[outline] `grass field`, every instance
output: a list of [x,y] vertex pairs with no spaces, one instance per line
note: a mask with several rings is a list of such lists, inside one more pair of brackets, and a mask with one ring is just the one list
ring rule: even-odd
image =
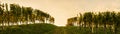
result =
[[[104,28],[94,28],[94,32],[92,33],[91,29],[87,27],[83,27],[85,28],[81,27],[73,26],[65,27],[61,27],[50,24],[46,24],[40,23],[42,24],[33,24],[25,25],[21,25],[17,26],[19,25],[13,26],[8,26],[10,27],[6,26],[8,27],[4,27],[4,29],[0,29],[0,34],[105,34]],[[109,34],[114,34],[113,30],[112,32],[109,28],[107,30],[106,28],[106,33]],[[115,34],[120,34],[119,31],[120,33],[120,28],[118,28],[118,33]]]

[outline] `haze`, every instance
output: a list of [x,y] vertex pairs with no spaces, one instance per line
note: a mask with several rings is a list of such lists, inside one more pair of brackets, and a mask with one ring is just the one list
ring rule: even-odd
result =
[[10,4],[13,3],[18,4],[22,6],[26,6],[31,7],[35,9],[39,9],[50,14],[51,15],[55,18],[55,25],[60,26],[65,26],[67,22],[67,19],[71,17],[77,16],[77,14],[82,13],[89,11],[96,11],[94,12],[103,11],[108,11],[106,10],[111,11],[120,11],[120,3],[119,5],[120,1],[120,0],[1,0],[2,3],[6,3]]

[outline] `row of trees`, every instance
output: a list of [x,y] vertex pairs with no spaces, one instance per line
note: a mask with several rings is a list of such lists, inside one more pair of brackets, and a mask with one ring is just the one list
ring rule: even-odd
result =
[[[80,13],[79,16],[70,18],[66,21],[69,21],[67,22],[67,26],[75,26],[76,23],[78,25],[76,26],[84,27],[88,27],[92,29],[91,27],[96,27],[97,28],[101,26],[99,25],[103,25],[103,26],[105,30],[106,33],[106,27],[107,29],[108,25],[113,29],[115,30],[115,34],[116,33],[118,26],[119,28],[120,22],[119,24],[120,20],[120,12],[116,12],[112,11],[114,12],[107,11],[105,12],[101,12],[95,13],[97,12],[93,13],[95,12],[86,12],[83,14]],[[113,30],[113,32],[114,32],[114,31]]]
[[8,26],[15,23],[16,24],[20,24],[24,23],[28,24],[30,22],[35,23],[37,21],[40,23],[45,23],[49,21],[49,23],[54,23],[54,17],[53,17],[47,13],[44,12],[40,10],[31,8],[32,7],[24,7],[17,4],[8,4],[2,3],[4,4],[0,4],[0,25],[2,26],[6,26],[7,23],[8,25]]

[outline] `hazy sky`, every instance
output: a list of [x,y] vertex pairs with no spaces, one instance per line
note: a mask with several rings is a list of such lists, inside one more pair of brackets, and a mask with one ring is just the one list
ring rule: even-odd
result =
[[10,3],[8,4],[13,3],[14,3],[18,4],[22,6],[29,6],[35,9],[39,9],[43,11],[48,13],[54,17],[55,17],[55,25],[62,26],[63,26],[67,23],[67,19],[71,17],[77,16],[78,13],[81,13],[89,11],[96,11],[94,12],[103,11],[108,11],[106,10],[115,11],[120,11],[120,0],[1,0],[2,3]]

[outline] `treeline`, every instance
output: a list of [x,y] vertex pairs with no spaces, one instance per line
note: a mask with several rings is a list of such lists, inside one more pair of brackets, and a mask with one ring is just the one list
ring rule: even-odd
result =
[[36,21],[40,23],[54,23],[54,17],[53,17],[47,13],[44,12],[40,10],[31,8],[32,7],[27,7],[21,6],[17,4],[10,4],[4,3],[2,4],[1,2],[0,7],[0,26],[9,26],[15,24],[17,25],[25,23],[24,24],[34,23],[32,24],[36,23]]
[[101,28],[105,28],[104,29],[105,34],[107,34],[107,33],[106,29],[110,28],[108,29],[113,30],[111,31],[115,33],[113,34],[116,34],[118,31],[118,29],[120,25],[120,12],[116,12],[112,11],[113,12],[109,11],[105,11],[107,12],[97,12],[99,13],[95,12],[86,12],[83,14],[80,13],[77,17],[68,18],[67,22],[67,26],[76,26],[83,27],[87,27],[92,30],[91,31],[91,32],[95,32],[93,31],[95,27],[97,29],[103,27]]

